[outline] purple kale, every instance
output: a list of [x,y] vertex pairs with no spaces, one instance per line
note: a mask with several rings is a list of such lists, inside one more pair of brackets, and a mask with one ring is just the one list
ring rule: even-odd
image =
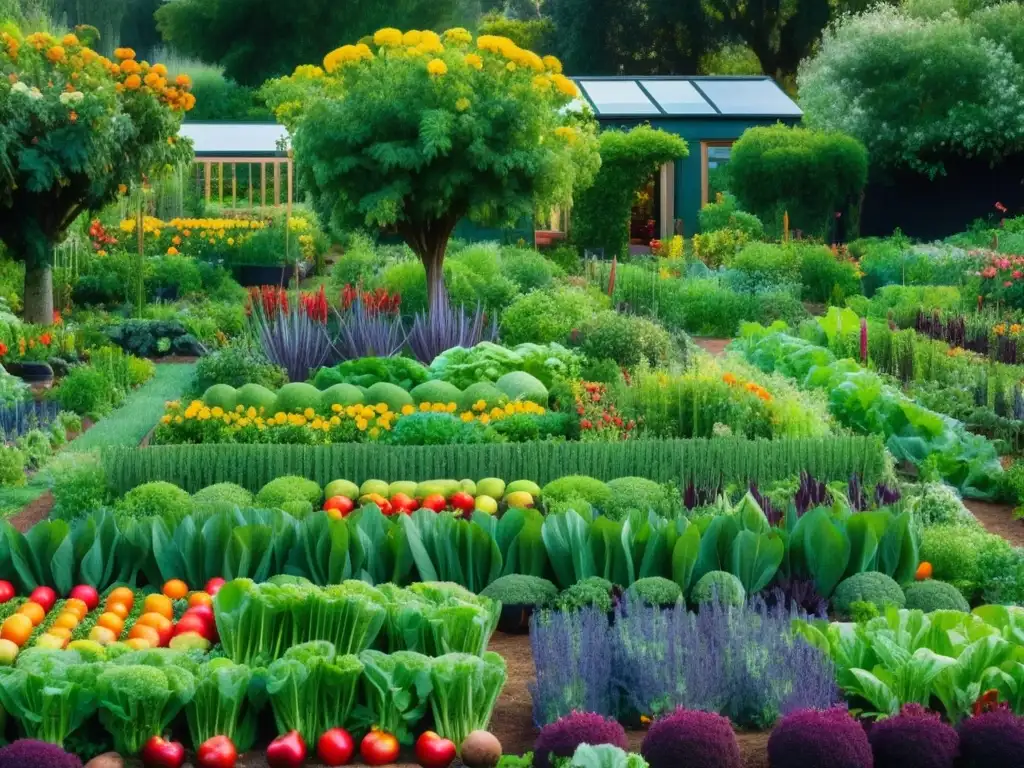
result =
[[847,495],[852,509],[857,512],[861,512],[868,508],[869,501],[865,493],[861,482],[860,477],[857,473],[852,473],[848,483]]
[[793,611],[826,620],[828,612],[828,602],[818,591],[813,579],[792,578],[780,575],[776,580],[775,585],[765,590],[761,594],[769,608],[780,607],[788,611]]
[[23,739],[14,742],[0,750],[0,768],[81,768],[82,764],[79,758],[52,744],[35,740]]
[[697,488],[691,479],[687,485],[683,497],[683,502],[686,509],[691,510],[701,506],[707,506],[713,504],[722,491],[721,481],[717,486],[704,486]]
[[902,497],[901,491],[897,485],[890,486],[885,483],[880,483],[875,486],[874,498],[875,506],[880,507],[890,506],[899,501]]
[[773,526],[779,525],[782,521],[784,516],[783,511],[774,506],[769,498],[761,494],[759,490],[756,481],[750,484],[749,491],[751,495],[763,512],[768,520],[769,524]]
[[738,744],[729,720],[717,714],[695,710],[678,709],[671,714],[654,722],[645,737],[641,747],[641,754],[651,768],[676,768],[684,765],[688,768],[742,768],[742,760]]
[[1024,719],[1015,715],[1007,709],[1001,708],[962,721],[959,727],[961,762],[962,768],[1019,768],[1024,765]]
[[571,758],[581,744],[599,745],[609,744],[625,750],[630,749],[624,728],[615,719],[607,719],[596,713],[574,712],[542,728],[534,745],[534,768],[550,768],[554,762],[554,758]]
[[872,768],[873,762],[871,747],[863,727],[841,706],[825,710],[806,709],[791,713],[782,719],[772,732],[768,742],[769,768]]
[[800,483],[793,502],[799,517],[811,509],[821,506],[829,506],[834,502],[824,482],[816,481],[806,472],[800,472]]
[[951,726],[943,722],[938,714],[929,712],[917,704],[904,705],[900,715],[876,722],[868,733],[874,756],[875,768],[953,768],[958,753],[959,737]]

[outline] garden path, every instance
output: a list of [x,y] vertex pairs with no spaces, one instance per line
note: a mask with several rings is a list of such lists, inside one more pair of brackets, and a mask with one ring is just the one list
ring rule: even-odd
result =
[[733,339],[708,338],[700,337],[692,337],[692,341],[699,347],[715,356],[721,356],[724,352],[726,347]]

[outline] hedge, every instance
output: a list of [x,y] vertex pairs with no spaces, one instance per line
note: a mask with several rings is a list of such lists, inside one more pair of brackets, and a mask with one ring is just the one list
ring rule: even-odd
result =
[[273,445],[182,445],[139,448],[111,447],[101,454],[112,486],[121,494],[144,482],[164,480],[192,491],[220,482],[233,482],[255,491],[275,477],[298,474],[323,484],[342,477],[359,483],[367,479],[414,480],[501,477],[506,480],[527,479],[542,484],[566,475],[587,474],[606,481],[625,476],[641,476],[658,481],[707,488],[721,483],[756,481],[761,484],[788,478],[804,470],[822,481],[844,481],[857,472],[867,484],[880,480],[884,465],[884,446],[878,437],[847,436],[839,437],[749,441],[732,438],[643,440],[614,443],[571,442],[407,447],[350,444],[322,446]]

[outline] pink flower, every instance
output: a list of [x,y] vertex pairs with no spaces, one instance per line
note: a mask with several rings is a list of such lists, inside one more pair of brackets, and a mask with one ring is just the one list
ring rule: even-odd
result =
[[991,278],[995,277],[997,271],[995,267],[990,266],[986,267],[981,273],[982,278]]
[[1011,287],[1012,285],[1012,281],[1005,281],[1003,285],[1005,287]]
[[1018,280],[1024,277],[1024,272],[1021,272],[1021,270],[1014,270],[1012,274],[1012,277],[1016,280]]

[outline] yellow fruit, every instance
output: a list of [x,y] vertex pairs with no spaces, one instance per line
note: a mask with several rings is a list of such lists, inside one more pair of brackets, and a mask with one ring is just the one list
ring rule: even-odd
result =
[[168,619],[173,619],[174,611],[172,599],[162,594],[151,594],[146,597],[144,604],[144,613],[156,613]]
[[509,508],[528,508],[533,506],[534,502],[534,498],[529,492],[523,491],[517,491],[509,494],[505,497],[505,501]]
[[85,602],[76,598],[72,598],[65,601],[62,610],[62,612],[74,614],[80,622],[88,613],[88,608]]
[[44,633],[70,641],[71,635],[72,634],[71,629],[64,627],[52,627]]
[[123,618],[112,612],[105,612],[97,619],[97,626],[104,627],[113,632],[116,637],[120,637],[124,627],[124,622]]
[[11,641],[6,639],[0,639],[0,665],[9,666],[13,664],[17,656],[19,649],[17,645]]
[[130,588],[124,587],[119,587],[111,591],[107,598],[107,605],[117,602],[124,603],[130,607],[134,604],[135,594]]
[[28,616],[20,613],[16,613],[6,619],[0,627],[0,638],[12,641],[15,644],[20,647],[24,646],[32,632],[34,627]]
[[111,629],[100,625],[95,625],[90,632],[89,639],[97,643],[102,646],[106,646],[116,642],[119,636]]
[[67,612],[63,612],[57,617],[52,626],[54,628],[65,628],[72,631],[79,623],[79,617],[73,613]]
[[106,612],[112,613],[118,616],[122,619],[126,619],[131,611],[131,606],[122,602],[108,602],[106,608]]
[[134,650],[146,650],[154,647],[148,640],[140,637],[137,637],[128,639],[125,644],[130,648]]
[[41,634],[36,642],[36,647],[48,649],[61,650],[67,644],[68,640],[64,638],[58,637],[48,633]]
[[46,614],[45,609],[39,604],[32,601],[28,601],[19,608],[16,612],[29,618],[33,626],[38,626],[43,620]]

